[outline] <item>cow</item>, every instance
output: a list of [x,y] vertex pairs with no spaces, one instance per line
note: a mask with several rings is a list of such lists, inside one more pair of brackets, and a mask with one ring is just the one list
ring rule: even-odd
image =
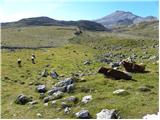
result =
[[140,73],[144,73],[145,71],[145,66],[143,65],[139,65],[135,63],[128,62],[124,61],[122,61],[121,64],[123,66],[127,72]]
[[101,67],[98,71],[98,73],[104,74],[106,77],[113,78],[117,80],[121,79],[130,80],[132,79],[132,76],[129,75],[121,71],[120,71],[110,68]]

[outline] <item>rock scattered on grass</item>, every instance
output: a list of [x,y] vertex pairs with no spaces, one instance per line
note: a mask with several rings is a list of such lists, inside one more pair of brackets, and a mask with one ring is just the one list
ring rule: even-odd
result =
[[59,75],[57,73],[57,71],[56,73],[53,69],[50,73],[51,78],[56,79],[57,79]]
[[52,100],[52,96],[46,96],[48,97],[44,97],[43,102],[46,103]]
[[146,86],[142,86],[137,89],[142,92],[148,92],[152,90],[148,87]]
[[64,110],[64,113],[69,114],[71,110],[71,108],[70,107],[66,107]]
[[90,95],[86,96],[85,95],[82,99],[82,103],[87,103],[92,100],[92,96]]
[[62,93],[64,92],[58,91],[54,93],[53,93],[52,97],[53,95],[53,99],[57,99],[62,98],[64,94]]
[[126,90],[122,89],[117,89],[119,90],[115,90],[113,93],[113,94],[118,95],[125,95],[129,94]]
[[43,106],[48,106],[48,102],[43,104],[45,105]]
[[47,90],[45,85],[39,85],[36,87],[36,91],[40,93],[45,93]]
[[35,100],[28,103],[31,105],[37,104],[39,103]]
[[76,103],[78,100],[78,98],[74,96],[70,96],[70,97],[63,99],[68,102],[72,102]]
[[83,63],[85,65],[90,65],[92,63],[88,60]]
[[55,84],[56,87],[60,87],[67,86],[73,83],[73,79],[71,78],[66,78],[66,79],[59,82]]
[[89,119],[90,117],[90,115],[88,110],[82,110],[80,111],[75,114],[77,118],[84,119]]
[[143,115],[143,119],[156,120],[158,120],[160,117],[160,113],[158,111],[158,114],[148,114],[144,116]]
[[54,106],[55,106],[57,102],[58,101],[54,100],[52,102],[51,100],[51,105]]
[[42,114],[40,113],[35,114],[38,116],[36,117],[42,117]]
[[119,119],[120,117],[118,112],[114,109],[110,110],[106,109],[102,109],[101,112],[97,113],[96,116],[97,114],[97,119]]
[[42,77],[47,77],[49,74],[47,70],[45,69],[44,69],[41,74]]
[[19,95],[18,95],[15,101],[16,104],[19,104],[24,105],[29,102],[32,101],[31,98],[26,96],[26,95],[21,94]]
[[68,107],[72,107],[70,105],[65,102],[62,102],[61,105],[62,108],[64,109]]

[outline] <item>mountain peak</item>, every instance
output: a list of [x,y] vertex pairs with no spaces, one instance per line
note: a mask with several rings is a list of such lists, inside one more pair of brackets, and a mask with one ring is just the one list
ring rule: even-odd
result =
[[130,25],[141,22],[145,21],[156,20],[156,18],[152,16],[146,17],[147,18],[141,17],[139,16],[132,13],[132,12],[117,10],[116,11],[102,18],[95,20],[96,22],[101,24],[105,26],[106,27],[107,27],[111,28],[116,26],[117,28],[117,26],[126,25]]

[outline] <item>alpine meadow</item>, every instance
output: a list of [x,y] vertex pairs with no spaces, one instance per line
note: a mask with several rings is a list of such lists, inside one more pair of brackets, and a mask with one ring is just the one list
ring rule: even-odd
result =
[[159,57],[158,53],[159,47],[159,18],[152,16],[148,16],[144,17],[136,15],[131,12],[120,10],[116,10],[116,11],[99,19],[95,18],[94,20],[76,20],[70,21],[53,19],[45,16],[25,18],[12,22],[5,22],[1,23],[1,54],[2,58],[1,65],[1,118],[6,119],[139,119],[152,117],[156,117],[159,110]]

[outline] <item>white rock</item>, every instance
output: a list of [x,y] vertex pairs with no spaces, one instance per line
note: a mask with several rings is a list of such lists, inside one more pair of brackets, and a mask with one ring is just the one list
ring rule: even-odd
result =
[[57,102],[56,100],[52,101],[51,102],[52,106],[55,106]]
[[92,96],[90,95],[86,96],[85,95],[82,99],[83,104],[84,103],[87,103],[92,100]]
[[71,110],[72,109],[68,107],[67,106],[64,110],[65,113],[69,113]]
[[125,90],[123,89],[117,89],[119,90],[115,90],[113,93],[113,94],[120,95],[125,95],[129,93]]
[[37,114],[38,117],[42,117],[42,114],[38,113]]
[[159,111],[157,115],[155,114],[148,114],[143,117],[143,119],[145,119],[156,120],[160,119],[160,114]]
[[104,110],[100,110],[102,111],[96,114],[97,115],[97,119],[115,119],[119,118],[119,117],[115,109],[110,110],[106,109],[102,109]]
[[48,103],[44,103],[44,106],[48,106]]

